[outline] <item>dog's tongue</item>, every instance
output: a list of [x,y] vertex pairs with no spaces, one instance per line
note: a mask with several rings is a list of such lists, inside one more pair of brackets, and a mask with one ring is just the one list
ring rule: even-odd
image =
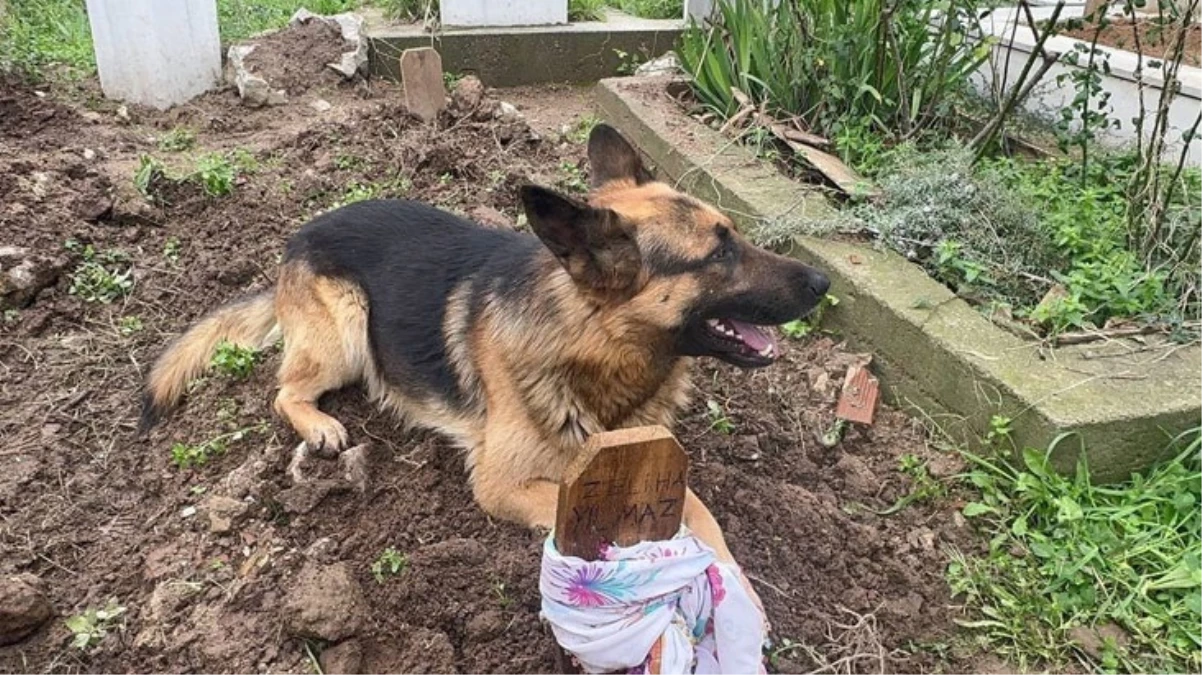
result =
[[779,351],[777,342],[775,336],[765,329],[755,325],[731,319],[730,318],[729,322],[739,334],[745,344],[753,350],[757,352],[763,351],[766,347],[771,346],[774,351]]

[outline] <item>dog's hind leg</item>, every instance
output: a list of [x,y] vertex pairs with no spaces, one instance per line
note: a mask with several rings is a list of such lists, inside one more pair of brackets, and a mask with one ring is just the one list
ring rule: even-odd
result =
[[302,263],[291,263],[282,269],[276,297],[276,314],[284,341],[283,360],[279,374],[279,391],[273,407],[297,431],[309,451],[330,455],[346,449],[350,437],[342,423],[318,409],[318,401],[323,394],[359,380],[363,374],[366,343],[366,308],[360,293],[349,283],[315,275]]

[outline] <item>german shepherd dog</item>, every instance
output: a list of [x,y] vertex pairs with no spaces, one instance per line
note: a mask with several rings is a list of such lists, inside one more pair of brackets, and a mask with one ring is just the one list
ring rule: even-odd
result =
[[[592,433],[655,423],[669,427],[688,400],[690,357],[713,357],[746,369],[767,366],[778,357],[778,345],[767,328],[808,314],[826,293],[829,279],[813,268],[751,245],[720,211],[653,179],[636,152],[612,127],[598,124],[590,135],[591,192],[584,202],[535,185],[521,188],[521,200],[535,236],[486,228],[421,203],[385,200],[363,201],[323,214],[301,228],[289,241],[274,291],[216,309],[174,342],[151,369],[144,396],[141,429],[144,434],[180,401],[190,381],[203,372],[220,340],[254,348],[282,336],[283,352],[274,407],[313,452],[336,453],[349,445],[347,428],[317,406],[323,393],[362,382],[369,396],[411,424],[437,430],[464,448],[475,500],[490,515],[533,527],[553,527],[559,479]],[[690,490],[683,510],[685,524],[727,561],[732,560],[718,524]]]

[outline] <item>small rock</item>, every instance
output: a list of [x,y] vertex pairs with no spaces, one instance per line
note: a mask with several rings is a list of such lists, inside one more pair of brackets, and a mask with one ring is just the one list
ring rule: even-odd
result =
[[328,111],[332,108],[332,104],[323,99],[317,99],[309,103],[310,107],[319,113],[323,113]]
[[203,501],[200,507],[208,516],[210,533],[225,534],[230,532],[234,528],[234,524],[247,514],[248,508],[246,503],[236,499],[222,495],[213,495]]
[[298,576],[292,591],[285,603],[286,626],[291,634],[301,637],[337,642],[356,634],[362,626],[364,609],[366,605],[361,589],[345,562],[322,567],[308,562]]
[[31,305],[40,291],[55,284],[68,264],[68,260],[61,256],[52,256],[36,253],[27,248],[14,246],[0,246],[0,308],[23,308]]
[[469,211],[468,215],[470,219],[477,223],[490,228],[501,229],[515,229],[515,223],[503,213],[493,207],[482,205],[476,207]]
[[522,116],[516,106],[502,100],[498,105],[494,116],[499,119],[517,119]]
[[85,111],[80,114],[81,118],[90,123],[96,124],[102,121],[103,117],[100,113],[93,111]]
[[320,660],[323,672],[332,675],[350,675],[362,672],[363,652],[361,644],[356,640],[352,639],[325,648],[321,653]]
[[890,600],[885,603],[885,608],[890,611],[902,617],[910,618],[919,616],[924,602],[922,596],[914,592],[911,592],[903,598]]
[[451,94],[452,102],[455,108],[463,113],[475,110],[482,102],[484,95],[484,86],[476,76],[468,75],[460,79],[456,84]]
[[303,554],[308,558],[316,562],[323,563],[329,563],[334,562],[338,551],[338,544],[330,537],[321,537],[309,545]]
[[226,80],[234,85],[237,89],[239,96],[246,105],[253,107],[258,107],[280,105],[287,103],[287,97],[284,91],[275,89],[262,77],[252,73],[244,61],[255,49],[256,45],[232,45],[228,51]]
[[318,506],[326,497],[333,493],[348,491],[351,486],[344,481],[325,479],[308,481],[282,491],[276,497],[276,501],[284,508],[285,512],[292,514],[304,514],[308,513]]
[[116,112],[116,116],[123,121],[128,122],[131,120],[127,105],[122,104],[117,108]]
[[27,573],[0,579],[0,646],[16,643],[33,633],[53,615],[53,608],[47,596],[44,583],[36,576]]
[[638,66],[634,72],[635,76],[670,76],[679,74],[683,72],[678,58],[674,52],[669,51],[657,58],[648,61]]
[[93,161],[96,157],[96,153],[93,149],[89,148],[85,148],[82,153],[83,158],[88,161]]

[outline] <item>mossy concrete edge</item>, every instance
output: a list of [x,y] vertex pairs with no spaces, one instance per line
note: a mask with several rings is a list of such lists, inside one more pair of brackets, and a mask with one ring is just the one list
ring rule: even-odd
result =
[[[988,431],[994,414],[1013,418],[1011,439],[1016,447],[1055,448],[1053,459],[1060,469],[1071,469],[1084,446],[1093,476],[1102,482],[1121,479],[1167,456],[1169,440],[1179,432],[1199,425],[1202,409],[1198,378],[1202,365],[1202,350],[1197,346],[1149,346],[1117,340],[1069,349],[1049,350],[1001,329],[915,265],[894,253],[865,245],[799,235],[786,252],[829,273],[839,305],[826,313],[823,325],[846,337],[853,348],[872,352],[878,373],[892,401],[928,417],[958,441],[975,446]],[[833,209],[821,193],[785,178],[744,148],[705,126],[687,122],[665,99],[647,95],[656,85],[644,77],[603,80],[596,87],[597,102],[607,120],[622,131],[661,173],[688,191],[725,209],[743,227],[753,229],[769,223],[776,229],[785,218],[804,232],[806,223],[829,216]]]

